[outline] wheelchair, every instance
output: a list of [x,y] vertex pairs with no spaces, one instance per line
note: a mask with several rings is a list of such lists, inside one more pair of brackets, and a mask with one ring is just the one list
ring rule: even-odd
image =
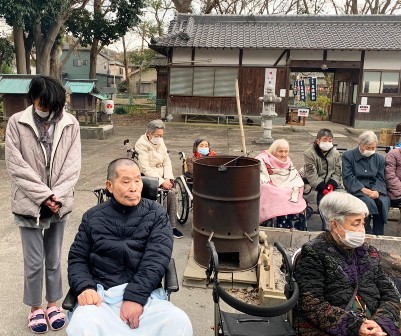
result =
[[182,174],[175,179],[174,183],[177,193],[177,221],[181,224],[185,224],[188,218],[189,214],[193,207],[193,198],[192,191],[193,179],[189,176],[186,161],[186,157],[184,152],[179,152],[180,159],[182,162]]
[[[192,202],[193,198],[191,190],[191,183],[189,182],[189,178],[186,173],[186,158],[184,152],[179,152],[180,160],[182,160],[182,175],[178,176],[174,181],[174,187],[177,193],[176,214],[177,222],[183,225],[188,221],[189,213],[192,208]],[[130,144],[129,139],[125,139],[123,143],[126,148],[127,153],[127,157],[131,158],[137,162],[138,158],[138,154],[136,150]],[[167,196],[168,191],[163,189],[159,188],[159,192],[157,198],[159,203],[163,204],[164,200]]]
[[[292,275],[293,270],[291,257],[280,243],[275,243],[275,245],[282,255],[283,259],[283,267],[285,274],[286,283],[284,291],[287,301],[281,304],[274,306],[257,306],[245,303],[230,295],[222,286],[218,278],[218,255],[214,243],[210,240],[207,244],[210,254],[209,264],[206,270],[207,281],[207,285],[213,284],[214,318],[214,335],[237,336],[260,336],[264,335],[275,336],[287,336],[296,335],[295,331],[292,327],[290,321],[292,320],[291,311],[296,305],[299,297],[299,289],[297,284]],[[220,303],[220,298],[231,307],[239,311],[244,314],[226,312],[221,310]]]
[[[171,293],[179,291],[179,286],[178,279],[176,271],[175,262],[172,257],[164,276],[163,287],[167,291],[168,299],[169,301]],[[158,179],[156,178],[146,177],[142,176],[143,185],[143,189],[140,197],[151,199],[156,201],[159,193],[158,190]],[[62,304],[63,309],[67,310],[72,312],[77,304],[77,296],[75,292],[70,288]],[[110,196],[106,188],[98,188],[93,191],[97,198],[99,204],[105,202]]]

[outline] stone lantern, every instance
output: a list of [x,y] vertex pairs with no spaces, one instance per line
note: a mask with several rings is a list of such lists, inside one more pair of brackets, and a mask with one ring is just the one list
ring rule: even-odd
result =
[[261,116],[261,125],[264,130],[262,138],[255,140],[256,143],[261,144],[271,144],[274,140],[271,135],[272,127],[272,122],[273,118],[277,117],[277,113],[275,111],[275,104],[281,102],[282,98],[278,97],[274,92],[274,87],[269,86],[266,88],[266,92],[263,97],[259,97],[258,100],[262,102],[263,104]]

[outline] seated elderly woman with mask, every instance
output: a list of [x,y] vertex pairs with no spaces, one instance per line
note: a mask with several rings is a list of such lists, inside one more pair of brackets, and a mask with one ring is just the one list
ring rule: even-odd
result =
[[[372,233],[376,235],[384,235],[384,224],[386,223],[390,202],[387,196],[385,177],[385,158],[381,155],[375,152],[378,142],[377,136],[371,131],[366,131],[359,136],[359,146],[351,150],[346,151],[342,157],[342,174],[344,186],[347,192],[361,199],[367,206],[370,214],[365,221],[365,225],[366,233]],[[373,217],[373,228],[371,230],[370,221]]]
[[369,211],[366,204],[359,199],[349,194],[337,192],[332,192],[325,196],[320,203],[320,210],[330,230],[323,233],[304,245],[295,267],[295,276],[300,289],[299,308],[294,327],[298,329],[298,335],[317,336],[331,335],[344,336],[359,335],[357,336],[371,335],[378,336],[383,335],[395,336],[399,335],[400,300],[395,289],[387,276],[383,271],[380,261],[380,255],[376,248],[364,243],[365,233],[364,220]]

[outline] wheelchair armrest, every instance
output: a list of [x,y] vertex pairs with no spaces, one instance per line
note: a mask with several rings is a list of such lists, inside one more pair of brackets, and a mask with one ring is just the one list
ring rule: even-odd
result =
[[[165,274],[164,281],[164,288],[169,294],[173,292],[177,292],[179,289],[178,279],[176,271],[175,262],[172,257],[169,264]],[[77,296],[74,291],[70,288],[66,296],[63,301],[62,306],[63,309],[67,310],[72,312],[75,307],[77,303]]]
[[63,301],[62,306],[63,309],[67,310],[72,312],[77,303],[77,297],[74,291],[70,288],[66,296]]
[[157,200],[158,195],[159,181],[157,177],[152,177],[142,176],[143,187],[142,192],[142,197],[145,198],[152,200]]
[[164,276],[164,287],[165,289],[169,294],[173,292],[177,292],[179,289],[178,279],[176,271],[175,262],[173,258],[171,258],[170,262]]

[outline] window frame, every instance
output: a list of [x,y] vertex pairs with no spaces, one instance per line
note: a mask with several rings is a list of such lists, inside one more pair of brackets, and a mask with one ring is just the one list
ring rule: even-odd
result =
[[[374,69],[371,69],[367,70],[363,70],[361,88],[361,95],[368,96],[396,96],[401,94],[401,70],[386,70]],[[377,93],[365,93],[365,73],[372,73],[370,72],[375,72],[380,73],[379,88],[379,92]],[[383,73],[389,73],[398,74],[398,85],[397,92],[383,92]]]
[[[191,66],[170,66],[169,85],[169,96],[190,97],[215,98],[235,98],[235,84],[233,80],[232,94],[224,95],[220,94],[216,94],[216,77],[218,80],[221,76],[220,77],[216,75],[216,71],[220,72],[224,69],[231,70],[235,70],[236,73],[235,76],[238,77],[239,69],[238,67],[232,67],[224,66],[226,67],[212,66],[205,66],[201,67]],[[194,82],[195,75],[195,71],[198,69],[206,69],[213,70],[213,81],[211,84],[212,95],[194,94],[195,80]],[[178,75],[172,73],[175,69],[179,69],[188,70],[188,76],[187,81],[191,80],[191,86],[188,82],[188,89],[190,86],[190,93],[178,93],[174,90],[172,93],[172,78]]]

